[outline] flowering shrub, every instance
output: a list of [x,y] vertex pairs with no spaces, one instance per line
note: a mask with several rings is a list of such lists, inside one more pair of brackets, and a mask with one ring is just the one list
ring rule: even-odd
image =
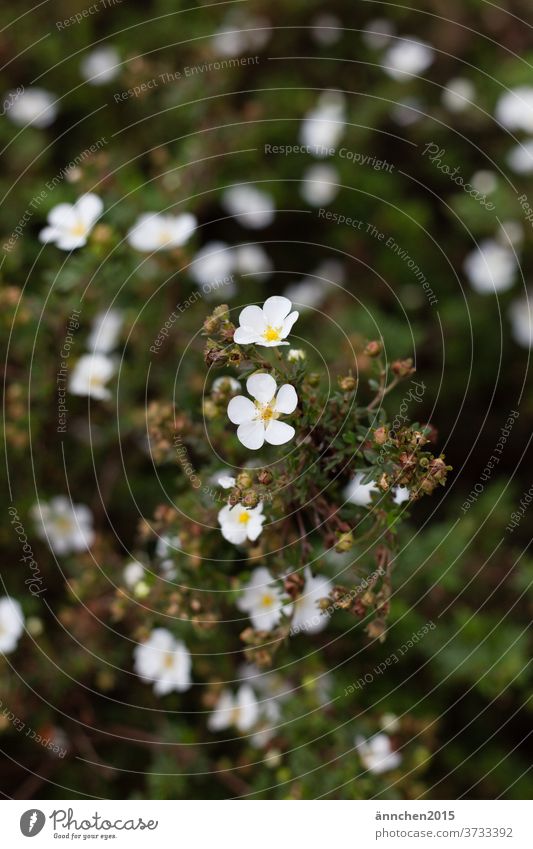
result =
[[458,796],[529,796],[532,785],[520,744],[527,736],[528,514],[531,484],[522,459],[530,437],[527,383],[532,324],[529,297],[533,109],[522,2],[510,0],[507,10],[471,0],[417,10],[405,6],[316,2],[223,4],[208,10],[161,0],[155,5],[109,3],[90,14],[40,5],[19,19],[6,7],[0,14],[12,51],[3,72],[0,326],[5,340],[5,510],[0,595],[0,736],[5,757],[0,787],[10,797],[454,798]]

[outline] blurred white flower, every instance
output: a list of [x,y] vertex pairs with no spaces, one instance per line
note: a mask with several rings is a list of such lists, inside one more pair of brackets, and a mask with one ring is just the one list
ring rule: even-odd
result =
[[222,205],[229,214],[238,218],[240,225],[252,229],[258,229],[268,226],[274,219],[275,207],[272,196],[266,192],[252,185],[238,185],[225,190],[222,196]]
[[344,276],[343,264],[335,258],[329,258],[320,263],[314,272],[300,281],[290,285],[284,292],[285,297],[297,304],[300,309],[307,309],[319,307],[331,292],[332,284],[339,284],[343,282]]
[[173,557],[180,552],[182,545],[181,540],[178,534],[162,534],[158,539],[156,544],[155,553],[156,557],[161,559],[159,566],[160,570],[163,574],[164,578],[168,580],[173,580],[177,575],[176,567],[174,562]]
[[469,79],[458,77],[449,80],[442,92],[442,101],[444,106],[452,113],[460,113],[470,108],[474,105],[476,93],[475,86]]
[[496,172],[486,169],[480,169],[473,174],[471,178],[471,185],[479,192],[488,195],[496,190],[498,183]]
[[145,571],[143,566],[137,561],[132,561],[123,568],[123,578],[124,582],[128,588],[133,589],[137,583],[143,579]]
[[248,613],[253,627],[255,630],[269,631],[278,624],[284,612],[288,613],[292,607],[288,604],[284,604],[282,599],[283,593],[278,583],[275,582],[269,570],[264,567],[259,567],[253,571],[249,582],[244,589],[242,596],[237,602],[237,607],[242,611]]
[[214,292],[221,291],[223,297],[232,295],[235,291],[235,287],[232,274],[235,262],[234,249],[222,241],[212,241],[207,243],[197,252],[189,269],[190,276],[205,289],[210,289]]
[[24,630],[24,619],[22,609],[18,601],[8,596],[0,598],[0,654],[7,654],[14,651],[21,636]]
[[291,312],[292,304],[288,298],[281,296],[272,296],[265,301],[262,308],[256,305],[251,305],[244,308],[239,315],[239,325],[234,334],[234,341],[238,344],[255,344],[266,347],[274,347],[280,345],[289,345],[285,340],[299,316],[297,311]]
[[525,296],[512,302],[509,308],[508,314],[511,324],[513,337],[520,346],[527,348],[533,347],[533,320],[532,297],[531,292],[529,298]]
[[529,174],[533,172],[533,139],[528,139],[521,143],[517,144],[511,148],[507,155],[506,160],[510,168],[517,174]]
[[505,246],[519,246],[523,243],[524,235],[522,224],[518,220],[507,219],[500,223],[498,232],[496,237],[499,242]]
[[241,383],[237,379],[230,375],[225,375],[217,378],[213,381],[212,388],[212,392],[223,391],[231,391],[233,394],[241,390]]
[[434,51],[430,45],[410,36],[399,37],[395,42],[386,52],[382,60],[383,69],[391,77],[402,82],[422,73],[434,62]]
[[110,390],[104,385],[109,381],[116,371],[116,365],[109,357],[100,353],[82,355],[76,363],[69,377],[68,389],[72,394],[91,397],[96,400],[107,400],[112,397]]
[[91,331],[87,340],[87,347],[91,353],[97,353],[108,354],[116,347],[124,319],[122,312],[115,308],[111,308],[106,311],[98,313],[93,320],[91,327]]
[[393,491],[393,500],[395,504],[400,505],[410,499],[410,491],[408,487],[402,486],[397,486]]
[[390,41],[391,37],[395,32],[395,26],[391,20],[384,18],[377,18],[368,22],[362,32],[362,38],[364,43],[369,47],[375,49],[380,49],[386,46]]
[[91,511],[86,505],[74,504],[65,496],[58,496],[53,498],[48,502],[39,502],[31,508],[30,514],[35,524],[38,536],[47,541],[53,552],[60,555],[87,550],[92,545],[94,540],[93,519]]
[[44,128],[50,126],[56,118],[58,111],[55,95],[39,87],[30,87],[21,92],[12,92],[9,104],[6,108],[8,118],[14,123],[19,126],[33,125],[39,128]]
[[218,515],[218,519],[223,537],[229,542],[236,545],[241,545],[247,540],[254,541],[258,538],[262,531],[262,526],[266,518],[263,514],[263,506],[261,502],[254,508],[247,508],[240,504],[232,506],[227,505],[220,510]]
[[214,50],[218,55],[229,56],[237,56],[249,50],[259,50],[267,44],[271,36],[272,28],[269,20],[263,17],[255,16],[246,17],[245,16],[229,16],[223,26],[213,37]]
[[283,445],[295,436],[295,429],[291,426],[279,421],[279,416],[293,413],[298,403],[297,393],[291,384],[283,384],[277,391],[277,383],[270,374],[253,374],[248,379],[246,384],[247,392],[254,398],[254,402],[242,395],[236,396],[230,400],[227,410],[230,421],[238,426],[237,437],[244,446],[251,450],[259,450],[265,442],[272,445]]
[[488,239],[481,242],[465,259],[464,268],[466,274],[473,289],[481,294],[505,291],[513,285],[517,271],[517,263],[516,258],[512,250],[500,244],[495,239]]
[[88,193],[79,198],[74,204],[62,203],[52,208],[47,217],[48,226],[41,230],[39,237],[40,241],[44,243],[54,242],[60,250],[69,251],[84,246],[93,227],[103,210],[103,202],[96,194]]
[[410,126],[418,122],[425,117],[423,103],[417,98],[413,97],[409,97],[396,103],[391,110],[391,116],[396,123],[400,126]]
[[239,688],[235,696],[228,689],[224,689],[221,693],[215,708],[208,721],[208,728],[212,731],[219,731],[234,726],[239,732],[244,733],[255,725],[259,717],[259,706],[253,690],[248,684],[243,684]]
[[311,33],[313,38],[316,43],[326,46],[332,45],[338,42],[342,35],[342,24],[338,17],[330,13],[327,12],[316,15],[311,22]]
[[80,64],[80,69],[82,77],[91,85],[102,85],[114,79],[119,73],[121,69],[120,56],[118,50],[111,46],[103,46],[91,50],[82,60]]
[[362,482],[365,473],[357,473],[344,490],[344,496],[348,502],[360,506],[366,506],[371,503],[373,493],[379,491],[374,481],[364,484]]
[[345,103],[344,96],[339,92],[326,92],[321,95],[315,108],[311,110],[304,116],[300,129],[299,137],[301,144],[310,147],[314,155],[320,158],[328,157],[330,148],[335,148],[338,142],[344,133],[346,121],[345,116]]
[[496,105],[495,114],[496,119],[508,130],[522,130],[529,133],[533,133],[533,86],[522,85],[504,93],[499,99]]
[[390,739],[385,733],[379,733],[367,740],[361,736],[356,736],[355,745],[362,762],[366,769],[374,774],[379,774],[394,769],[401,763],[402,759],[400,754],[392,749]]
[[137,221],[127,235],[127,240],[130,246],[137,250],[144,252],[151,252],[164,249],[173,249],[184,245],[194,232],[197,226],[197,221],[194,215],[187,213],[176,215],[157,213],[147,213],[138,217]]
[[298,362],[306,360],[306,354],[304,350],[291,348],[287,353],[287,360],[290,362]]
[[328,619],[318,607],[318,602],[322,599],[328,597],[332,589],[332,583],[324,576],[312,576],[311,570],[307,567],[304,571],[305,582],[300,595],[294,601],[294,612],[291,624],[291,631],[296,632],[305,631],[309,633],[318,633],[326,627]]
[[234,264],[236,272],[241,275],[250,274],[261,274],[265,276],[273,270],[273,264],[269,256],[261,246],[249,244],[250,245],[239,245],[234,248]]
[[184,643],[176,639],[166,628],[156,628],[151,633],[147,641],[135,647],[134,652],[134,667],[136,672],[142,680],[148,683],[154,683],[154,692],[158,695],[164,695],[174,691],[182,692],[188,690],[191,685],[191,656]]
[[339,191],[339,175],[337,170],[334,166],[327,164],[316,164],[307,169],[303,176],[300,191],[303,198],[309,205],[316,206],[328,205],[337,195]]
[[216,483],[224,489],[234,488],[236,484],[236,477],[224,473],[216,476]]

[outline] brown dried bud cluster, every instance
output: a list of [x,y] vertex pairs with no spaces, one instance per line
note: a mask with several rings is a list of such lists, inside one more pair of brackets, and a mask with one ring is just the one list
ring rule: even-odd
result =
[[384,445],[388,441],[389,437],[389,428],[385,426],[381,426],[374,431],[374,442],[378,445]]
[[417,371],[413,366],[413,361],[411,357],[406,359],[393,361],[390,367],[393,374],[397,376],[402,378],[407,377],[415,373]]
[[273,474],[268,470],[261,470],[257,475],[257,480],[259,484],[267,486],[271,483],[273,479]]

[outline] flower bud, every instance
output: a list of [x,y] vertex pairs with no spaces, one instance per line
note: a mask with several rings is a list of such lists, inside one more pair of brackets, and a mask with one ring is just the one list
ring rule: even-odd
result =
[[257,475],[257,479],[258,483],[264,485],[268,485],[272,482],[273,478],[272,473],[268,470],[261,470]]
[[243,471],[237,476],[236,481],[237,485],[242,489],[247,489],[251,487],[253,482],[252,475],[247,471]]
[[287,354],[287,360],[290,362],[295,362],[302,361],[306,359],[306,353],[301,349],[296,349],[290,348]]
[[346,533],[340,534],[339,538],[335,546],[335,551],[339,553],[350,551],[354,545],[354,541],[352,531]]
[[309,385],[315,387],[319,385],[320,381],[320,375],[317,373],[312,372],[314,373],[310,373],[307,377],[307,381]]
[[381,354],[383,347],[381,342],[377,340],[369,341],[364,350],[364,354],[370,357],[377,357]]
[[246,507],[253,508],[257,506],[260,500],[258,493],[253,490],[249,490],[251,491],[246,492],[242,499],[242,504]]
[[388,440],[389,436],[389,432],[387,427],[381,426],[374,431],[374,440],[377,445],[384,445]]
[[384,492],[388,491],[390,487],[390,479],[388,474],[384,473],[380,476],[377,482],[379,488]]
[[413,362],[412,358],[408,358],[403,360],[396,360],[392,363],[390,367],[392,372],[398,377],[406,377],[414,373],[416,370],[413,366]]
[[351,374],[346,376],[338,378],[338,382],[341,389],[345,392],[351,392],[355,390],[357,386],[357,381]]
[[305,581],[301,574],[297,573],[291,573],[284,579],[284,587],[285,591],[292,599],[296,599],[301,593],[305,585]]
[[378,639],[381,643],[385,641],[387,627],[385,621],[381,619],[374,619],[367,627],[367,633],[370,638],[374,639]]

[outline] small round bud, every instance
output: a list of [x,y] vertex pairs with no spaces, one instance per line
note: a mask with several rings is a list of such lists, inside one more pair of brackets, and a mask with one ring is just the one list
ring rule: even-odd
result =
[[312,372],[314,373],[310,373],[307,377],[307,381],[309,385],[315,387],[319,385],[320,381],[320,375],[317,373]]
[[249,489],[252,485],[253,481],[252,476],[248,471],[243,471],[237,476],[236,481],[237,485],[242,489]]
[[351,374],[343,377],[339,377],[338,381],[341,389],[345,392],[351,392],[355,390],[357,386],[357,381]]
[[273,478],[272,473],[268,470],[261,470],[257,475],[257,479],[258,483],[264,485],[268,485],[272,482]]
[[292,362],[304,361],[306,358],[306,353],[301,349],[296,349],[290,348],[287,354],[287,361]]
[[341,534],[335,546],[335,551],[339,553],[350,551],[354,545],[354,541],[352,531],[345,533]]
[[392,372],[398,377],[405,377],[412,374],[417,370],[413,366],[413,362],[412,358],[409,358],[401,360],[396,360],[392,363],[390,367]]
[[364,350],[364,354],[370,357],[378,357],[381,353],[383,349],[382,343],[377,340],[371,340],[366,346]]
[[374,431],[374,442],[378,445],[384,445],[387,441],[389,437],[389,432],[387,427],[381,426]]
[[260,500],[258,493],[252,490],[246,492],[242,499],[242,504],[247,507],[252,508],[256,507]]

